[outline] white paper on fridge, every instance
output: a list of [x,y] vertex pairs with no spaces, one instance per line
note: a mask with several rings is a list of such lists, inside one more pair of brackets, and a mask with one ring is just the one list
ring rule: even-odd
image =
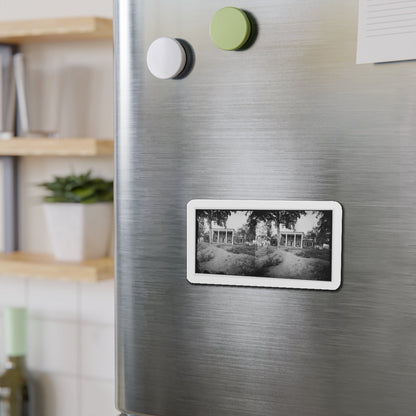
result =
[[416,59],[416,0],[360,0],[359,5],[359,22],[357,56],[357,64],[370,63],[387,62]]

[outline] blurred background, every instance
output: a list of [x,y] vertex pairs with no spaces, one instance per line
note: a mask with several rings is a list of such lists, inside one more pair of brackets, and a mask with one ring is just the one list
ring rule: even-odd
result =
[[[99,282],[82,282],[66,280],[19,277],[5,273],[0,264],[0,374],[6,358],[4,344],[4,310],[9,306],[25,306],[28,310],[28,335],[27,366],[35,385],[36,416],[107,416],[114,415],[114,282],[112,278]],[[90,137],[111,139],[113,135],[113,92],[112,39],[99,40],[51,41],[21,44],[20,51],[24,53],[27,78],[27,90],[32,123],[35,129],[56,130],[58,137]],[[19,191],[19,250],[32,253],[51,253],[51,242],[47,230],[41,200],[46,191],[36,185],[59,175],[89,171],[108,180],[113,178],[113,161],[110,155],[98,157],[21,157],[19,161],[18,187]],[[112,0],[0,0],[0,22],[5,21],[82,16],[112,17]],[[0,245],[3,244],[4,225],[0,220]],[[0,210],[3,206],[4,188],[0,186]],[[0,176],[4,172],[0,163]]]

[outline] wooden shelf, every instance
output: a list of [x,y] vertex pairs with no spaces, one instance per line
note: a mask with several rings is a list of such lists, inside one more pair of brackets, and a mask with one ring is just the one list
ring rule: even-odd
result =
[[54,260],[53,256],[48,255],[18,252],[12,253],[0,253],[0,274],[31,278],[37,278],[58,279],[76,281],[95,282],[114,278],[114,262],[112,258],[107,258],[88,260],[81,263],[70,263],[58,262]]
[[0,43],[17,44],[33,42],[51,41],[95,39],[112,39],[112,20],[107,18],[87,17],[78,17],[74,18],[63,18],[9,21],[0,22]]
[[113,155],[113,150],[114,144],[113,140],[109,140],[90,138],[14,138],[8,139],[0,140],[0,156],[100,156]]

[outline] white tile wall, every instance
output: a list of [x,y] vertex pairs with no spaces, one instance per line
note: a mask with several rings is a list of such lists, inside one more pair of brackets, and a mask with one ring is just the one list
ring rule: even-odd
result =
[[55,319],[77,320],[78,306],[78,283],[73,282],[33,279],[28,281],[28,305],[31,311],[32,318]]
[[34,383],[35,416],[113,416],[117,414],[114,403],[114,282],[110,281],[92,284],[60,281],[0,277],[0,370],[5,360],[3,309],[8,306],[27,306],[29,315],[28,328],[28,344],[27,365]]
[[99,285],[92,283],[85,283],[81,284],[81,291],[80,295],[81,307],[81,321],[92,324],[114,325],[114,310],[113,306],[114,300],[114,280],[102,281]]
[[114,330],[113,326],[103,326],[83,324],[81,328],[81,375],[85,377],[101,379],[110,381],[114,379]]
[[46,320],[30,319],[28,327],[28,337],[30,344],[30,348],[27,355],[27,365],[30,370],[69,375],[74,376],[78,375],[79,358],[78,339],[79,325],[75,322],[70,322],[55,320]]
[[81,415],[113,416],[117,415],[114,405],[114,383],[104,381],[89,379],[83,379],[81,385]]
[[13,277],[8,277],[0,276],[0,313],[5,307],[12,306],[24,306],[26,303],[26,283],[25,279]]

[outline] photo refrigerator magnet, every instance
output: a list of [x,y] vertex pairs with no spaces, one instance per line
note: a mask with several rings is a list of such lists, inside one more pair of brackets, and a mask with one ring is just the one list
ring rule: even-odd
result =
[[338,202],[328,201],[252,201],[222,200],[193,200],[188,203],[187,212],[187,277],[190,283],[202,284],[305,289],[337,290],[341,284],[342,224],[342,207]]

